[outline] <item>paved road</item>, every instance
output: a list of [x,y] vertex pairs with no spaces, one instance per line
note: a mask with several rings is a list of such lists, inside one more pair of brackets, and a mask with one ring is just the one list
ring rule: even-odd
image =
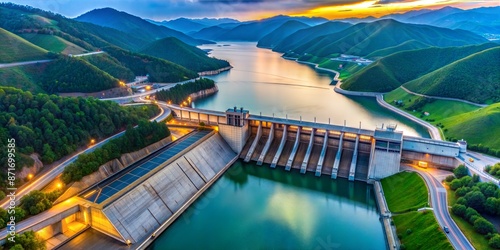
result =
[[[489,181],[494,183],[500,185],[499,180],[490,175],[486,172],[484,170],[487,165],[493,165],[497,163],[500,163],[500,159],[475,152],[468,151],[467,153],[463,153],[458,156],[457,159],[462,162],[466,166],[467,166],[471,174],[476,174],[480,176],[482,181]],[[472,163],[470,160],[471,157],[474,161]]]
[[403,86],[400,87],[408,93],[419,96],[428,98],[444,100],[455,101],[461,102],[473,105],[480,107],[484,107],[489,106],[486,104],[480,104],[476,103],[461,99],[453,98],[442,97],[434,96],[430,96],[417,93],[414,92],[409,90]]
[[430,134],[432,139],[438,140],[442,140],[441,134],[437,128],[431,124],[418,118],[399,109],[395,107],[394,107],[383,100],[383,96],[381,95],[377,95],[376,98],[377,101],[381,106],[386,108],[407,118],[427,128]]
[[52,59],[48,60],[40,60],[30,61],[20,62],[8,63],[0,64],[0,68],[6,68],[20,66],[34,64],[42,63],[46,63],[54,60]]
[[85,53],[81,54],[71,55],[71,57],[79,57],[93,55],[104,53],[106,52],[102,51],[95,51],[97,52],[93,52]]
[[[121,136],[126,132],[123,131],[105,139],[86,149],[79,152],[70,158],[66,160],[60,164],[54,167],[49,171],[40,176],[35,176],[35,178],[26,185],[25,185],[16,191],[16,203],[18,204],[22,196],[34,190],[40,190],[54,179],[63,172],[64,168],[76,160],[80,154],[85,153],[91,152],[100,147],[110,140]],[[158,122],[166,118],[170,115],[170,111],[165,103],[158,103],[161,109],[161,113],[157,116],[149,120],[155,120]],[[0,207],[4,208],[4,209],[8,207],[8,201],[6,198],[4,202],[0,203]]]
[[448,209],[446,190],[441,183],[434,178],[430,173],[422,169],[418,168],[412,168],[411,170],[419,173],[424,179],[428,187],[431,199],[431,205],[433,209],[435,216],[441,228],[445,226],[449,227],[450,233],[447,234],[445,233],[448,239],[454,248],[459,250],[466,249],[474,249],[468,240],[453,220],[450,215]]

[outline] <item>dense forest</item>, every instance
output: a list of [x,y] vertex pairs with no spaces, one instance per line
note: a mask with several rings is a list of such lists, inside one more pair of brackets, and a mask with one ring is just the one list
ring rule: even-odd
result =
[[180,104],[187,99],[190,94],[195,93],[199,91],[209,89],[214,87],[215,83],[212,79],[202,78],[194,81],[183,84],[179,84],[167,90],[162,90],[156,93],[157,100],[171,102],[176,104]]
[[196,47],[184,43],[178,39],[173,37],[168,37],[157,41],[156,41],[146,46],[141,52],[142,53],[161,58],[175,63],[194,71],[199,72],[215,70],[230,66],[227,61],[214,58],[208,57],[204,51]]
[[158,58],[123,50],[117,47],[106,47],[102,49],[122,63],[122,65],[128,68],[136,75],[149,75],[149,80],[152,82],[163,82],[167,83],[172,82],[177,82],[195,78],[198,76],[196,73],[174,63]]
[[90,153],[80,155],[77,160],[64,169],[62,179],[65,183],[69,183],[73,181],[79,181],[83,177],[92,173],[98,170],[100,166],[109,161],[118,158],[123,154],[139,150],[170,135],[170,132],[165,123],[148,122],[147,120],[141,120],[137,128],[128,127],[124,135],[118,138],[111,140],[103,146]]
[[62,57],[49,63],[42,76],[41,77],[41,87],[48,93],[84,92],[85,93],[96,92],[113,88],[119,86],[119,81],[107,73],[98,69],[98,68],[82,59],[74,57]]
[[101,54],[90,56],[80,57],[84,60],[90,63],[115,78],[125,82],[132,82],[135,76],[133,72],[129,69],[125,67],[119,62],[114,58],[104,53],[105,54]]
[[[91,138],[98,140],[109,136],[123,129],[132,124],[136,124],[142,119],[146,119],[160,112],[156,106],[142,106],[120,107],[117,103],[103,102],[93,98],[65,98],[53,95],[40,94],[34,95],[29,92],[7,87],[0,87],[0,166],[2,170],[0,174],[0,186],[6,185],[5,179],[6,175],[6,149],[7,139],[14,138],[16,142],[16,151],[23,156],[35,153],[40,155],[43,162],[49,164],[73,152],[79,147],[87,145]],[[17,169],[23,168],[23,164],[16,164]],[[22,159],[21,155],[15,158]]]
[[454,195],[458,198],[451,210],[454,214],[461,217],[473,226],[474,230],[478,233],[484,235],[492,248],[500,249],[500,236],[492,223],[485,219],[481,214],[487,214],[496,217],[500,216],[500,190],[497,185],[489,182],[479,182],[479,176],[475,175],[471,177],[468,175],[468,171],[466,167],[462,165],[454,170],[454,175],[448,176],[446,180],[451,189],[455,191]]

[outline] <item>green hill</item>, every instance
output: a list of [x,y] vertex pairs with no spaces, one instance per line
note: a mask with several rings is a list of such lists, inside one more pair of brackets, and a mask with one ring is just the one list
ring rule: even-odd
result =
[[53,35],[46,34],[30,33],[26,33],[19,35],[28,41],[46,50],[56,53],[60,53],[68,55],[69,54],[81,54],[87,52],[87,50],[77,45],[57,36]]
[[47,64],[33,64],[31,65],[27,65],[15,67],[4,68],[0,68],[0,86],[4,86],[13,87],[34,93],[46,93],[38,84],[40,81],[40,77]]
[[413,80],[456,61],[478,52],[497,46],[496,44],[490,43],[486,44],[457,47],[439,48],[435,47],[417,50],[405,51],[393,54],[378,60],[343,81],[342,88],[347,90],[377,92],[387,92],[395,89],[407,82]]
[[404,86],[410,90],[419,93],[434,96],[457,98],[479,103],[489,103],[500,102],[500,46],[473,54],[407,83]]
[[486,39],[471,32],[460,30],[453,30],[425,25],[407,24],[388,19],[389,20],[381,20],[369,23],[360,23],[336,33],[316,38],[292,50],[296,54],[301,55],[305,53],[314,55],[320,57],[331,57],[332,55],[345,54],[361,56],[365,56],[379,50],[397,46],[408,41],[416,41],[433,46],[441,47],[471,45],[485,43]]
[[295,48],[302,44],[304,44],[318,37],[339,32],[347,28],[352,26],[351,24],[343,22],[331,21],[322,24],[310,27],[305,29],[299,30],[285,38],[278,44],[273,48],[273,51],[282,52],[286,52]]
[[403,51],[421,49],[430,47],[429,45],[419,41],[414,40],[410,40],[401,44],[394,46],[375,51],[366,56],[368,58],[379,58],[395,53]]
[[136,75],[149,75],[149,80],[153,82],[177,82],[195,78],[198,77],[198,74],[181,66],[166,60],[151,56],[127,51],[117,47],[106,47],[102,49],[107,52],[111,56],[117,59],[123,66],[128,68]]
[[207,56],[206,52],[196,47],[186,44],[174,37],[168,37],[156,41],[146,46],[141,52],[148,55],[164,59],[180,65],[193,71],[200,72],[214,70],[230,66],[227,61],[214,58]]
[[[474,145],[481,145],[481,147],[486,147],[500,152],[500,137],[495,135],[500,135],[500,103],[495,103],[497,104],[490,105],[484,108],[474,111],[451,117],[443,120],[442,123],[448,130],[446,134],[457,139],[464,139],[468,142],[469,146]],[[484,149],[480,151],[484,151]]]
[[117,60],[106,53],[81,57],[81,59],[87,61],[101,70],[122,81],[129,82],[134,80],[135,76],[133,72],[129,69],[124,66]]
[[278,44],[285,38],[290,35],[299,30],[310,27],[310,26],[298,21],[292,20],[283,24],[262,38],[258,41],[257,46],[258,47],[268,48],[272,48]]
[[26,61],[48,59],[47,51],[4,29],[0,28],[0,63],[6,63]]
[[107,73],[98,69],[98,68],[87,62],[81,59],[72,57],[64,57],[49,63],[40,78],[42,88],[48,93],[84,92],[85,93],[102,91],[119,86],[118,80],[114,78]]

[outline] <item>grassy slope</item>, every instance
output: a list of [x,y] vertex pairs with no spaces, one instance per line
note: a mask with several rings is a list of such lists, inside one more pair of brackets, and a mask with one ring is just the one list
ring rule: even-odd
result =
[[[451,209],[449,209],[450,214],[453,219],[460,229],[471,243],[476,249],[492,249],[488,244],[488,240],[482,235],[476,232],[471,224],[461,217],[456,215],[451,212]],[[457,199],[454,194],[454,191],[450,190],[448,186],[444,185],[447,189],[447,193],[448,203],[451,208],[455,204]]]
[[133,81],[135,76],[133,72],[129,69],[123,66],[119,61],[104,52],[103,54],[99,54],[90,56],[80,57],[83,60],[87,61],[101,70],[122,81],[129,82]]
[[[415,212],[417,208],[427,206],[428,198],[428,191],[422,178],[417,173],[402,172],[395,175],[385,178],[381,180],[386,200],[390,211],[394,213],[401,212],[405,212],[393,215],[393,220],[396,226],[397,233],[400,238],[401,243],[405,245],[406,249],[453,249],[451,245],[448,241],[444,233],[440,228],[432,212]],[[406,229],[411,229],[412,233],[408,234]]]
[[381,180],[387,202],[389,209],[392,213],[400,213],[418,209],[427,206],[428,200],[427,189],[422,178],[415,173],[406,172],[402,172]]
[[439,96],[457,98],[467,100],[478,103],[491,103],[500,101],[500,47],[495,47],[471,55],[467,57],[454,62],[448,65],[405,84],[405,87],[415,92],[435,96]]
[[26,65],[24,66],[6,68],[0,69],[0,86],[8,86],[13,87],[34,93],[46,93],[38,84],[41,73],[46,65]]
[[[441,230],[434,217],[432,212],[428,211],[424,213],[420,212],[411,212],[394,216],[393,219],[397,227],[397,234],[402,236],[401,239],[401,243],[405,245],[406,249],[424,249],[428,250],[433,249],[439,250],[446,249],[453,249],[442,230]],[[407,229],[411,229],[412,233],[407,234]]]
[[494,135],[500,135],[500,103],[496,103],[484,108],[454,116],[446,119],[442,120],[442,124],[447,128],[450,135],[456,135],[457,139],[463,138],[467,140],[469,144],[480,144],[498,150],[500,149],[500,137]]
[[[427,99],[410,94],[399,88],[383,96],[384,99],[390,104],[419,118],[422,111],[429,112],[430,115],[421,119],[434,120],[429,122],[435,125],[442,124],[446,130],[443,134],[448,138],[465,139],[470,144],[480,144],[498,150],[500,149],[500,138],[491,135],[500,134],[500,107],[500,103],[494,104],[484,108],[480,108],[476,106],[460,102],[454,101],[428,99],[433,101],[424,105],[419,112],[412,112],[405,109],[409,107],[420,99]],[[393,100],[402,100],[405,105],[402,107],[394,105]]]
[[[499,45],[491,43],[486,44],[458,47],[453,47],[441,48],[435,47],[423,49],[398,52],[379,60],[360,71],[348,80],[344,81],[342,88],[350,90],[362,91],[385,92],[392,91],[401,85],[425,75],[471,55]],[[473,72],[478,69],[472,68]]]
[[394,46],[375,51],[366,56],[366,58],[374,59],[386,56],[395,53],[402,51],[409,50],[413,50],[426,48],[431,46],[424,43],[414,40],[410,40],[401,44]]
[[10,32],[0,28],[0,63],[5,63],[25,61],[47,59],[47,51],[37,46]]
[[86,50],[77,45],[57,36],[45,34],[25,33],[20,36],[27,40],[36,45],[45,49],[56,53],[71,54],[78,54],[85,53]]

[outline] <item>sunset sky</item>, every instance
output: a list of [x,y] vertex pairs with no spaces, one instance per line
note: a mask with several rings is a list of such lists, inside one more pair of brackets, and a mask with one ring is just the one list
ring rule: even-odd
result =
[[361,0],[77,0],[17,0],[12,2],[19,4],[28,5],[58,13],[70,17],[74,17],[96,8],[110,7],[146,18],[157,20],[167,20],[182,17],[198,18],[207,17],[228,17],[240,20],[250,20],[263,18],[281,14],[307,16],[320,16],[332,19],[373,16],[378,17],[392,13],[403,12],[424,8],[435,9],[450,6],[466,9],[488,6],[500,6],[499,0],[369,0],[365,1]]

